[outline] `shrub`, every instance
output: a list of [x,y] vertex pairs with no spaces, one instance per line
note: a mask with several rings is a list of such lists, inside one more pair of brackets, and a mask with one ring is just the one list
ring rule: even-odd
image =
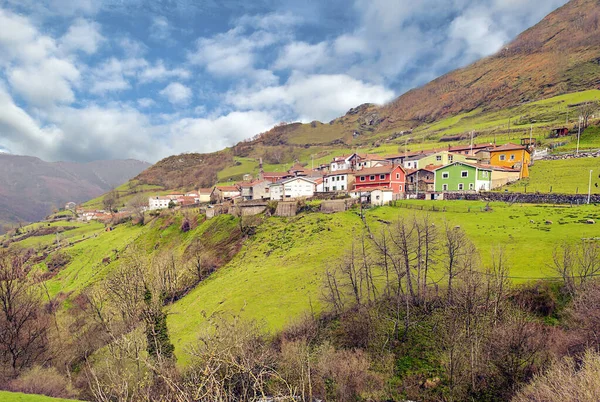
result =
[[47,267],[50,272],[54,272],[59,270],[66,266],[71,260],[71,256],[65,253],[58,252],[51,255],[46,262]]
[[44,368],[39,366],[35,366],[10,382],[7,388],[13,392],[21,392],[31,394],[40,394],[52,397],[64,398],[68,398],[76,396],[67,378],[62,375],[54,368]]

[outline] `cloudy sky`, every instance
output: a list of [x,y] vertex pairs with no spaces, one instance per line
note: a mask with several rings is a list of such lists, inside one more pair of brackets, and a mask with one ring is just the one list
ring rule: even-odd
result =
[[217,150],[264,131],[281,121],[329,121],[363,102],[383,103],[444,73],[499,50],[506,43],[566,0],[545,0],[287,0],[0,0],[0,151],[37,156],[46,160],[88,161],[101,159],[134,158],[153,162],[165,156],[186,152],[207,152]]

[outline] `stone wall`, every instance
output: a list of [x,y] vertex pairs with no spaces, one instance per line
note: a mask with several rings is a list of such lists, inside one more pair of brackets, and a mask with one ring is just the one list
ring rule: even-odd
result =
[[275,212],[275,216],[287,217],[291,217],[296,215],[298,207],[298,202],[296,201],[281,201],[279,202],[278,203],[277,208]]
[[[470,200],[493,201],[516,203],[558,204],[562,204],[579,205],[587,203],[587,194],[551,194],[529,193],[490,192],[470,193],[459,193],[449,192],[444,194],[444,200]],[[600,194],[592,194],[590,202],[595,204],[600,203]]]
[[352,204],[358,202],[358,200],[350,199],[343,199],[341,200],[323,200],[321,204],[321,212],[328,213],[343,212],[349,209]]

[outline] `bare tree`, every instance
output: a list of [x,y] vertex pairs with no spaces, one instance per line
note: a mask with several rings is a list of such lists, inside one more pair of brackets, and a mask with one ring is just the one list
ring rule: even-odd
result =
[[114,189],[109,192],[103,197],[103,203],[104,209],[110,213],[112,215],[113,215],[115,207],[116,207],[118,200],[118,193]]
[[579,113],[582,120],[582,128],[584,129],[588,127],[589,123],[589,119],[598,111],[599,107],[598,102],[586,102],[581,104],[578,108]]
[[144,225],[145,221],[145,212],[148,206],[148,199],[142,194],[136,194],[128,203],[128,205],[140,225]]
[[42,359],[47,349],[47,336],[49,321],[42,315],[40,293],[35,288],[29,276],[30,270],[23,257],[16,252],[0,249],[0,362],[8,364],[9,375],[16,376],[21,370],[30,366]]

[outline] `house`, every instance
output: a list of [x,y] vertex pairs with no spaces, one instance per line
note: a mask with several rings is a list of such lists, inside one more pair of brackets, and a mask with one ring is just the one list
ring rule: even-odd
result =
[[521,172],[521,178],[529,177],[529,166],[531,162],[531,155],[528,147],[511,143],[509,143],[499,146],[490,150],[490,164],[493,166],[505,167],[513,169],[519,169]]
[[211,188],[199,188],[198,191],[199,202],[202,203],[209,203],[210,201],[210,196],[211,194],[213,189]]
[[324,179],[323,177],[319,177],[317,178],[313,178],[313,179],[315,182],[316,187],[315,190],[317,192],[324,192]]
[[351,170],[339,170],[325,175],[323,178],[323,192],[347,191],[351,190],[355,181],[355,172]]
[[361,190],[377,188],[379,187],[392,189],[393,194],[399,194],[405,191],[406,172],[400,165],[386,165],[381,167],[368,168],[355,172],[355,190]]
[[456,161],[467,161],[476,162],[476,158],[472,156],[468,155],[449,152],[445,150],[430,154],[424,154],[417,157],[407,159],[403,166],[406,169],[419,169],[429,165],[444,165],[452,163]]
[[391,164],[391,162],[386,159],[386,157],[374,154],[355,154],[355,157],[351,159],[351,169],[360,170],[366,168],[371,168]]
[[211,203],[220,203],[224,201],[229,201],[240,196],[241,194],[239,187],[235,186],[215,186],[211,192],[210,199]]
[[458,161],[451,164],[439,167],[435,169],[434,186],[436,192],[461,191],[489,191],[492,187],[492,167],[476,164]]
[[483,143],[481,144],[473,144],[465,145],[449,146],[448,151],[453,153],[466,155],[475,156],[476,152],[483,149],[487,149],[489,150],[494,148],[494,144],[490,143]]
[[489,149],[481,149],[475,152],[475,157],[477,161],[477,163],[484,164],[489,164],[491,156],[490,151]]
[[269,186],[270,182],[266,180],[255,180],[255,181],[239,183],[240,190],[242,199],[247,200],[255,200],[268,199],[270,198],[269,191]]
[[286,172],[260,172],[259,176],[259,180],[265,180],[269,182],[270,183],[274,183],[282,179],[288,175],[288,173]]
[[280,180],[278,182],[269,184],[270,200],[281,200],[308,197],[313,197],[316,187],[315,181],[309,178],[300,176]]
[[76,206],[77,206],[75,202],[67,202],[65,205],[64,209],[67,210],[75,210]]
[[435,176],[434,169],[440,166],[435,166],[429,165],[428,167],[415,170],[407,171],[406,178],[406,193],[431,192],[435,192],[434,182]]
[[152,197],[149,197],[149,205],[148,209],[151,210],[165,209],[168,208],[170,203],[175,201],[168,196],[156,196]]
[[389,188],[375,188],[370,191],[370,194],[368,200],[370,201],[371,205],[380,206],[389,204],[393,199],[393,190]]

